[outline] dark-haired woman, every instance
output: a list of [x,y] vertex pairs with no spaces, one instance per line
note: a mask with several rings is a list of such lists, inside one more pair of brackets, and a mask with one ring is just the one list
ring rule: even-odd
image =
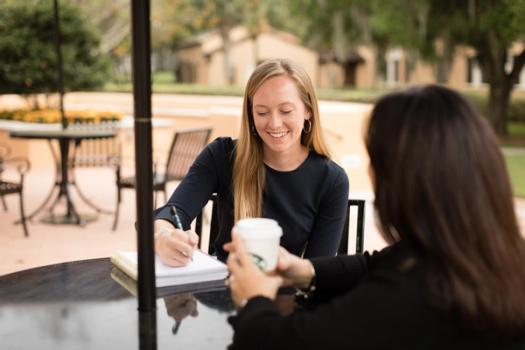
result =
[[[525,349],[525,243],[519,232],[506,168],[494,134],[483,119],[462,96],[444,87],[426,86],[388,95],[380,100],[373,110],[366,139],[375,193],[375,205],[383,237],[391,244],[386,249],[373,254],[304,260],[282,251],[276,276],[268,276],[257,270],[247,255],[241,242],[236,236],[225,248],[231,252],[227,262],[231,272],[230,285],[234,302],[241,307],[233,322],[235,333],[232,348],[243,349]],[[278,313],[273,302],[278,288],[285,284],[308,289],[320,303],[314,310],[300,312],[285,318]]]

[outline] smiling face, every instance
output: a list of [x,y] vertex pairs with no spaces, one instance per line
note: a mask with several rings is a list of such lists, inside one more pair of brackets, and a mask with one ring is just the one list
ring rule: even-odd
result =
[[266,80],[257,90],[252,98],[253,104],[252,110],[255,129],[264,143],[263,150],[265,158],[278,158],[282,156],[292,157],[301,155],[304,151],[301,142],[301,137],[305,119],[309,119],[310,115],[301,99],[295,83],[292,79],[284,75],[280,75]]

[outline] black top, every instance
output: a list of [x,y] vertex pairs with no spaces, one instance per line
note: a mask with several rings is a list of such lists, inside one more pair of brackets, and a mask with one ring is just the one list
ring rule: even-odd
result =
[[[335,256],[341,238],[348,198],[349,183],[345,171],[332,161],[311,151],[305,161],[296,170],[285,172],[277,171],[265,165],[265,184],[262,213],[263,217],[275,219],[283,229],[281,245],[294,254],[299,255],[304,252],[305,257]],[[214,246],[220,260],[225,260],[226,254],[222,248],[223,244],[230,241],[233,224],[233,202],[232,171],[235,154],[234,150],[236,142],[230,138],[217,138],[202,151],[183,180],[177,187],[166,205],[157,210],[155,219],[166,219],[173,223],[168,206],[175,205],[185,229],[189,228],[192,221],[198,215],[213,193],[218,193],[218,212],[219,234]]]
[[525,349],[525,337],[512,341],[499,340],[486,333],[476,333],[465,329],[430,303],[424,285],[422,271],[417,267],[402,270],[399,266],[408,253],[407,248],[398,244],[372,255],[342,256],[313,260],[317,282],[316,295],[327,299],[311,311],[297,312],[289,317],[280,316],[275,305],[269,298],[253,297],[232,321],[235,333],[232,349],[287,349],[458,349]]

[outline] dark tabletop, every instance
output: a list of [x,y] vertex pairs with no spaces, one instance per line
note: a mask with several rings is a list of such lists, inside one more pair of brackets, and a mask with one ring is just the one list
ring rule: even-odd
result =
[[51,265],[19,272],[0,277],[0,349],[7,349],[145,349],[225,349],[232,339],[232,330],[226,319],[235,312],[228,290],[223,287],[216,287],[212,290],[171,294],[157,299],[157,313],[138,313],[137,308],[137,299],[112,278],[112,266],[108,258],[104,258]]

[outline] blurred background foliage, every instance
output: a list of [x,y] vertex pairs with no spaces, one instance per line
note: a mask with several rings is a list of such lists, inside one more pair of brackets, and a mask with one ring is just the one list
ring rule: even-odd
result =
[[[51,1],[30,1],[8,1],[0,2],[0,93],[15,93],[29,96],[38,93],[51,93],[57,90],[57,62],[54,41],[54,13]],[[66,90],[90,90],[101,87],[108,80],[111,64],[110,57],[99,50],[100,38],[99,33],[95,28],[84,16],[80,8],[64,1],[61,7],[61,24],[62,52],[64,64],[64,78]]]
[[[323,55],[334,57],[337,62],[347,62],[355,53],[356,46],[363,44],[373,46],[377,57],[379,76],[385,75],[385,53],[388,48],[403,47],[410,61],[421,60],[436,62],[447,69],[456,46],[464,45],[474,48],[488,89],[478,92],[467,91],[469,96],[484,112],[499,135],[507,135],[509,122],[524,121],[523,93],[513,96],[514,85],[525,63],[525,49],[513,58],[510,67],[507,58],[508,49],[516,42],[525,43],[525,0],[287,0],[151,0],[152,53],[160,61],[174,52],[180,44],[198,34],[213,30],[219,31],[224,44],[224,72],[227,82],[232,82],[229,55],[229,30],[243,24],[254,36],[267,26],[295,34],[305,46]],[[67,91],[101,89],[130,91],[131,76],[130,67],[130,0],[59,0],[66,87]],[[0,0],[0,93],[17,93],[30,96],[35,93],[48,93],[56,90],[56,63],[53,42],[52,0]],[[153,76],[154,92],[241,94],[243,87],[212,87],[177,84],[175,77],[176,68],[165,64],[158,64]],[[359,89],[346,88],[320,90],[321,98],[368,102],[373,101],[386,89]]]
[[[337,62],[349,62],[359,44],[374,47],[379,78],[386,74],[385,54],[389,48],[401,47],[406,54],[408,64],[421,60],[435,63],[448,70],[455,49],[461,45],[474,48],[487,88],[463,90],[464,94],[483,112],[501,138],[503,146],[525,146],[525,92],[515,92],[515,85],[525,62],[525,0],[287,0],[151,0],[152,54],[158,60],[172,56],[177,47],[192,37],[214,30],[219,32],[223,41],[225,81],[230,83],[223,86],[183,84],[176,81],[176,67],[164,64],[154,64],[153,87],[154,92],[201,94],[242,95],[244,87],[231,85],[228,32],[236,26],[243,25],[254,36],[269,27],[295,34],[305,46],[326,57],[332,57]],[[131,47],[130,0],[59,0],[63,59],[66,91],[90,90],[131,91],[130,51]],[[24,94],[34,110],[39,108],[33,96],[37,93],[51,94],[57,90],[56,58],[54,45],[53,0],[0,0],[0,93]],[[353,88],[319,89],[319,97],[323,99],[372,103],[389,90],[379,83],[375,88]],[[525,154],[511,152],[506,158],[516,193],[525,197]],[[524,47],[509,63],[508,54],[510,47],[518,42]],[[48,121],[54,118],[52,113],[37,113],[35,118]],[[8,119],[16,119],[11,112]],[[437,72],[436,82],[441,82]]]

